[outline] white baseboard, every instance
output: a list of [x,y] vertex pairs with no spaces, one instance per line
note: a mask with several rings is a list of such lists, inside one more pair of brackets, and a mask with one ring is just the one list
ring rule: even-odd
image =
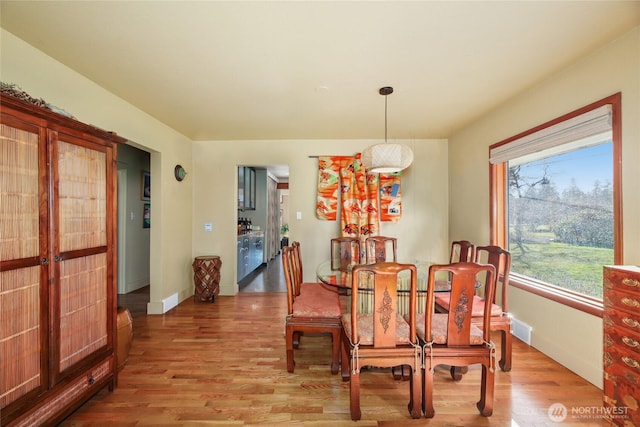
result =
[[149,302],[147,305],[147,314],[163,314],[175,307],[179,304],[179,295],[180,294],[176,293],[166,298],[159,302]]
[[512,318],[512,334],[519,339],[529,345],[531,345],[531,339],[532,327],[529,325],[515,318]]

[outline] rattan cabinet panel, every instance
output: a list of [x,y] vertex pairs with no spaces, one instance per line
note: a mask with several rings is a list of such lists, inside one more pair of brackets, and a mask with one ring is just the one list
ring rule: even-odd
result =
[[117,144],[125,141],[120,137],[2,93],[0,128],[0,308],[0,403],[1,425],[53,425],[75,410],[81,403],[104,387],[114,388],[116,381],[115,351],[116,343],[116,212]]

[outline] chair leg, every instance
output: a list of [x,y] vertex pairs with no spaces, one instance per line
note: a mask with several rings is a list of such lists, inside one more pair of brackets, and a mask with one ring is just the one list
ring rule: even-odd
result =
[[352,421],[357,421],[361,419],[360,398],[360,372],[352,372],[350,378],[350,412]]
[[349,351],[342,337],[340,341],[341,345],[341,374],[343,382],[349,381],[350,373],[350,362]]
[[512,335],[510,330],[501,330],[501,358],[499,362],[499,365],[503,372],[508,372],[511,370],[512,362]]
[[476,405],[482,416],[486,417],[491,416],[493,411],[494,389],[494,372],[487,365],[483,364],[482,366],[481,385],[481,392],[480,399]]
[[461,367],[451,366],[450,370],[450,374],[453,380],[455,381],[459,381],[463,378],[461,377],[468,372],[468,367],[466,366]]
[[299,348],[300,340],[300,336],[303,334],[300,332],[295,332],[294,331],[292,340],[293,346],[293,348],[297,349]]
[[405,381],[409,380],[410,378],[411,373],[410,366],[406,365],[398,365],[400,366],[395,366],[391,368],[393,378],[396,380],[400,380]]
[[414,419],[420,418],[422,413],[421,406],[420,398],[422,394],[421,392],[422,386],[422,373],[419,367],[416,369],[412,369],[411,371],[409,380],[410,384],[410,394],[409,411],[411,415]]
[[294,337],[295,333],[294,333],[293,329],[287,326],[285,332],[286,349],[286,353],[287,371],[293,374],[295,365],[294,356]]
[[331,330],[332,344],[332,350],[331,373],[333,374],[337,374],[339,370],[340,363],[341,337],[341,328],[335,328]]
[[433,418],[435,414],[433,403],[433,373],[428,365],[424,367],[426,368],[422,370],[423,374],[422,395],[423,395],[422,408],[426,418]]

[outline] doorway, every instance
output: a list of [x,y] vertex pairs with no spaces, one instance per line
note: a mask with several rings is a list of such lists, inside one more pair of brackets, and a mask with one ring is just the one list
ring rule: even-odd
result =
[[[259,292],[284,291],[286,287],[281,272],[281,261],[280,256],[283,224],[288,224],[288,191],[289,169],[288,165],[238,165],[238,209],[237,214],[238,224],[250,222],[254,232],[252,236],[239,235],[237,257],[238,285],[241,292]],[[250,263],[247,269],[246,252],[252,249],[249,243],[249,249],[244,248],[246,240],[256,239],[255,234],[261,235],[263,251],[261,264]],[[283,209],[283,200],[285,204]]]
[[145,206],[150,203],[142,188],[143,179],[150,171],[150,153],[128,144],[118,146],[118,266],[117,279],[118,305],[128,308],[132,315],[136,317],[147,313],[147,304],[150,300],[150,228],[145,227],[145,220],[144,216]]

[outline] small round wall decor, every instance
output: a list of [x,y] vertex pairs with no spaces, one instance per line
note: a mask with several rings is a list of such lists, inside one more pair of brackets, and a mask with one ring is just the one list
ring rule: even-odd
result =
[[174,169],[174,175],[177,181],[181,181],[186,177],[187,173],[184,168],[180,165],[176,165]]

